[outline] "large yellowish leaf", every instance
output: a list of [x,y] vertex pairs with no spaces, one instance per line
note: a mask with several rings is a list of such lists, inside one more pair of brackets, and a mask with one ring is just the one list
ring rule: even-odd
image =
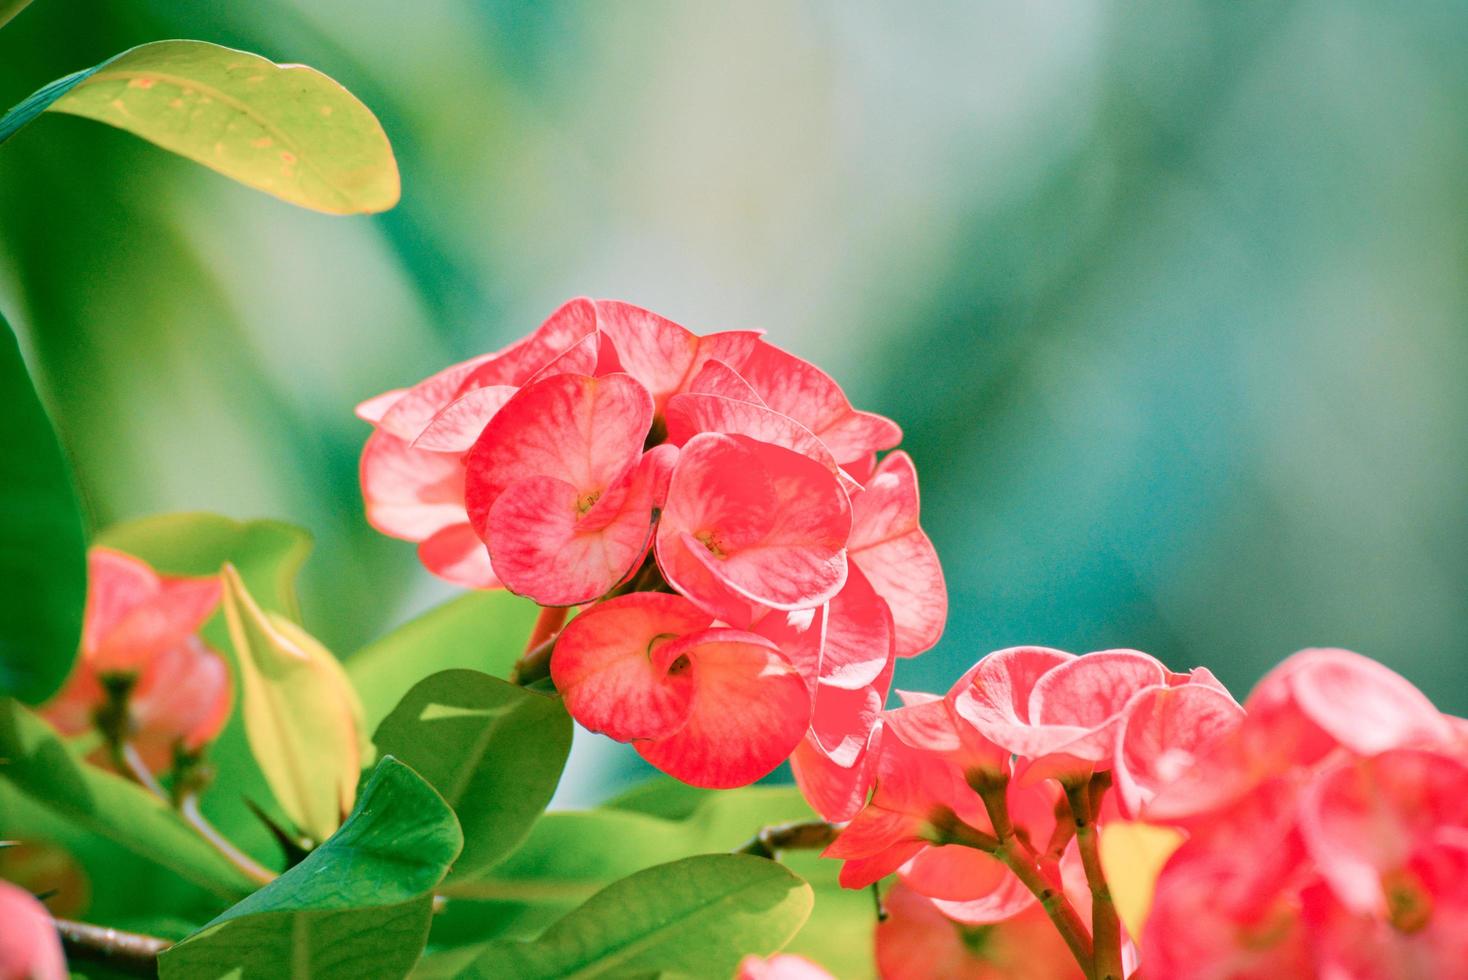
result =
[[1167,861],[1184,839],[1184,835],[1174,828],[1138,822],[1114,821],[1104,825],[1100,842],[1100,858],[1118,913],[1131,936],[1139,939],[1151,907],[1157,879]]
[[121,128],[247,185],[303,207],[334,214],[376,213],[394,207],[400,195],[399,174],[389,141],[373,113],[335,80],[305,65],[277,65],[260,56],[198,41],[172,40],[143,44],[96,66],[47,84],[0,119],[0,143],[46,110],[86,117]]
[[224,607],[241,674],[245,731],[253,753],[283,811],[308,835],[323,841],[335,831],[353,804],[358,775],[371,749],[359,700],[336,658],[294,622],[261,609],[231,564],[223,567]]

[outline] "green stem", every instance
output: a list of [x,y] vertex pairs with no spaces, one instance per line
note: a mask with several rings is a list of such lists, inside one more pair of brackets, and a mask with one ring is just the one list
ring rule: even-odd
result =
[[940,843],[951,843],[986,851],[1005,864],[1036,898],[1087,977],[1092,976],[1093,956],[1090,936],[1083,921],[1058,884],[1049,880],[1042,872],[1015,835],[1012,820],[1008,812],[1005,782],[993,781],[975,787],[983,800],[997,834],[989,835],[954,818],[942,823]]
[[1088,886],[1092,895],[1092,932],[1095,944],[1094,980],[1123,980],[1120,923],[1111,893],[1101,865],[1095,820],[1103,797],[1111,781],[1110,772],[1095,774],[1087,784],[1067,785],[1065,790],[1075,821],[1075,835]]
[[197,795],[191,793],[184,796],[179,803],[178,812],[200,837],[245,875],[257,884],[263,886],[275,880],[277,875],[240,850],[213,826],[202,813]]
[[527,641],[525,652],[512,668],[509,679],[511,683],[526,686],[549,676],[550,660],[556,640],[569,612],[566,607],[543,607]]

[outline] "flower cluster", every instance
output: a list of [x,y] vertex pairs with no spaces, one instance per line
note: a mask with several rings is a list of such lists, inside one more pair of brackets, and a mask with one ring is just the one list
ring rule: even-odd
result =
[[630,743],[654,765],[692,784],[719,787],[745,785],[789,758],[817,811],[842,820],[860,808],[870,784],[869,746],[888,692],[895,657],[914,656],[936,643],[946,617],[946,594],[936,554],[919,525],[916,474],[905,453],[877,454],[898,444],[901,430],[888,419],[855,409],[828,374],[745,330],[700,335],[626,302],[577,299],[564,304],[531,335],[501,351],[455,365],[406,390],[391,391],[359,406],[358,414],[376,427],[363,452],[361,473],[368,518],[382,532],[416,542],[423,565],[444,579],[473,588],[503,587],[547,607],[586,607],[556,638],[550,672],[572,715],[586,727]]
[[1468,977],[1468,748],[1463,721],[1441,714],[1419,690],[1384,666],[1346,650],[1318,649],[1297,653],[1261,680],[1244,704],[1247,714],[1205,736],[1192,736],[1193,764],[1170,774],[1140,806],[1146,820],[1177,825],[1189,836],[1161,872],[1141,945],[1148,974],[1201,976]]
[[[1078,656],[1047,648],[1020,647],[989,654],[943,695],[903,694],[904,706],[885,712],[876,760],[876,787],[871,799],[825,853],[845,861],[840,878],[847,887],[864,887],[896,872],[901,883],[894,893],[899,911],[878,935],[882,959],[900,958],[890,950],[915,942],[907,931],[930,934],[944,916],[956,937],[986,935],[987,956],[1032,945],[1011,934],[1033,932],[1036,916],[1048,913],[1064,941],[1035,947],[1025,954],[1031,964],[1044,955],[1042,976],[1067,976],[1080,960],[1096,976],[1120,976],[1137,955],[1102,884],[1098,831],[1109,821],[1127,815],[1189,756],[1189,733],[1212,731],[1243,711],[1206,669],[1176,674],[1145,653],[1120,649]],[[916,967],[893,975],[923,976]]]
[[107,766],[117,763],[120,752],[133,752],[150,773],[172,770],[179,758],[197,753],[218,735],[228,718],[232,701],[232,680],[226,661],[202,642],[197,633],[220,605],[219,578],[171,578],[160,576],[142,560],[104,547],[93,547],[88,554],[89,581],[80,656],[63,690],[43,708],[43,715],[64,734],[75,735],[96,729],[109,743],[93,760]]
[[[944,696],[903,694],[904,705],[884,713],[876,755],[877,781],[871,800],[825,852],[843,861],[842,884],[860,888],[897,873],[877,942],[882,975],[901,978],[1010,976],[1128,976],[1140,967],[1150,976],[1216,978],[1298,976],[1468,976],[1468,747],[1463,721],[1440,714],[1420,691],[1380,664],[1344,650],[1304,650],[1265,677],[1241,707],[1206,669],[1180,675],[1136,651],[1106,651],[1081,657],[1033,646],[1000,651],[981,660]],[[1123,867],[1124,876],[1145,876],[1147,901],[1119,916],[1102,854],[1140,829],[1167,839],[1156,872]],[[1040,939],[1047,915],[1052,937]]]

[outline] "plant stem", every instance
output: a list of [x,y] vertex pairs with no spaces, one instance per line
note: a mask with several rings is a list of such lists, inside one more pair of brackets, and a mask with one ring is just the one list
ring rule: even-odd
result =
[[240,871],[258,885],[266,885],[275,880],[277,875],[237,848],[214,827],[201,812],[197,795],[191,793],[184,796],[179,803],[179,814],[198,833],[200,837]]
[[1066,785],[1065,790],[1075,821],[1075,834],[1088,886],[1092,894],[1092,932],[1095,944],[1095,980],[1123,980],[1120,925],[1114,902],[1100,862],[1098,836],[1095,825],[1095,816],[1099,811],[1101,801],[1111,781],[1111,773],[1096,773],[1087,784]]
[[68,959],[104,964],[119,972],[142,977],[156,977],[158,973],[157,957],[172,944],[167,941],[156,937],[62,919],[53,919]]
[[750,854],[775,859],[780,851],[823,849],[833,841],[841,829],[833,824],[823,821],[803,821],[768,826],[762,829],[748,842],[736,849],[734,853]]
[[984,804],[996,833],[996,847],[990,852],[1006,865],[1037,899],[1070,950],[1086,976],[1092,977],[1095,963],[1091,939],[1084,922],[1066,897],[1058,879],[1052,881],[1042,871],[1037,861],[1016,837],[1007,804],[1007,780],[994,780],[975,787]]
[[556,640],[569,612],[567,607],[543,607],[528,638],[525,652],[512,668],[509,679],[511,683],[525,686],[549,676],[550,657]]

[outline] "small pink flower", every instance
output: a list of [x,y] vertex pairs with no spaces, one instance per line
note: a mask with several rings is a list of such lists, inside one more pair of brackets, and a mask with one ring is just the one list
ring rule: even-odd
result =
[[685,444],[675,465],[656,537],[657,562],[667,582],[710,613],[735,626],[747,626],[760,606],[786,610],[809,608],[825,603],[839,592],[847,577],[845,543],[850,531],[850,508],[845,493],[831,472],[797,453],[745,437],[705,433]]
[[778,954],[767,958],[761,958],[753,955],[745,957],[740,963],[734,980],[834,980],[831,974],[817,964],[803,957],[792,954]]
[[878,970],[884,980],[1079,980],[1082,974],[1064,943],[1038,905],[1005,920],[985,925],[964,925],[943,914],[934,902],[900,883],[893,886],[883,899],[889,916],[877,926],[876,951]]
[[58,932],[44,906],[26,890],[4,881],[0,881],[0,980],[65,980],[69,975]]
[[588,601],[606,593],[636,567],[651,544],[653,520],[671,462],[670,448],[643,455],[642,444],[651,420],[652,402],[645,388],[627,374],[599,376],[556,374],[522,388],[491,419],[466,457],[466,502],[471,525],[487,544],[495,572],[506,587],[541,604],[561,606]]
[[1115,743],[1113,768],[1114,782],[1123,815],[1129,818],[1147,818],[1149,802],[1184,777],[1223,740],[1231,736],[1244,723],[1245,711],[1225,691],[1205,684],[1188,684],[1175,687],[1151,686],[1136,693],[1123,710],[1123,719]]
[[599,604],[571,621],[557,642],[551,664],[552,677],[572,716],[586,727],[632,744],[645,759],[665,772],[693,785],[722,788],[745,785],[767,774],[789,755],[809,725],[811,703],[804,679],[773,643],[758,634],[711,625],[713,618],[679,596],[637,592]]
[[110,549],[95,547],[88,552],[89,586],[80,657],[64,689],[43,708],[43,714],[63,733],[73,735],[89,731],[109,699],[103,683],[125,682],[130,731],[125,734],[153,772],[171,768],[175,746],[194,753],[217,736],[227,721],[232,701],[232,680],[224,659],[201,642],[197,633],[216,610],[221,595],[218,578],[164,578],[141,560]]

